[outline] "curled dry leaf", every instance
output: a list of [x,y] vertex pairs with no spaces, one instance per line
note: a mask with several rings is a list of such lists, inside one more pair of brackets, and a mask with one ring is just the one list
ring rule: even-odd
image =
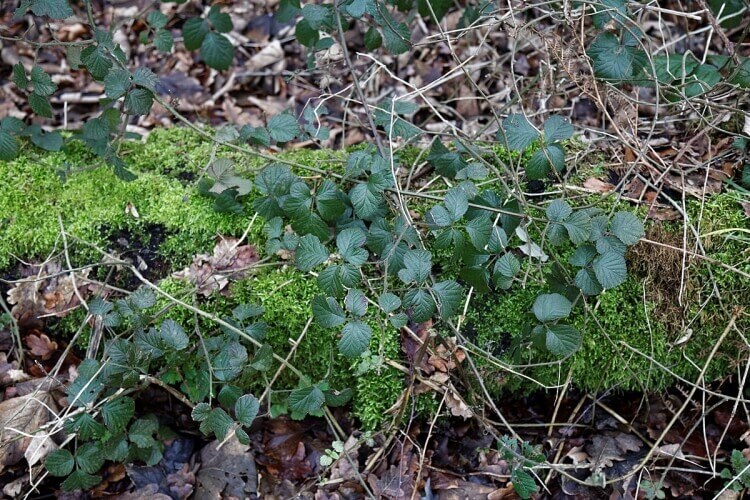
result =
[[32,332],[24,338],[26,344],[30,349],[31,354],[40,358],[45,361],[51,358],[59,346],[55,341],[50,340],[47,335],[36,330],[32,330]]
[[605,193],[609,192],[614,190],[615,186],[610,183],[602,181],[599,179],[593,177],[586,180],[583,185],[586,188],[596,192]]
[[239,245],[239,240],[235,238],[226,238],[221,240],[216,244],[212,255],[200,254],[195,256],[191,265],[182,271],[175,273],[174,277],[187,280],[197,286],[199,293],[205,296],[209,296],[215,291],[225,290],[230,281],[236,280],[246,276],[248,269],[259,260],[256,248],[252,245]]

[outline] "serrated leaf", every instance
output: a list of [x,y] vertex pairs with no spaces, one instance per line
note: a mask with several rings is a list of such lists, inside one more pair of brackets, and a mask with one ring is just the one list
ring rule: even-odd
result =
[[148,14],[146,19],[148,24],[153,28],[157,29],[165,27],[168,21],[167,16],[160,11],[156,10],[152,11]]
[[86,47],[81,54],[81,61],[89,71],[92,76],[97,80],[102,80],[109,72],[113,65],[113,63],[100,45]]
[[597,251],[601,254],[609,252],[615,252],[620,254],[624,256],[627,251],[627,246],[623,243],[616,237],[613,235],[606,235],[596,240],[596,245]]
[[587,55],[591,58],[596,77],[618,81],[632,79],[648,62],[645,53],[633,46],[621,44],[616,35],[609,32],[599,34],[587,51]]
[[566,201],[557,199],[553,201],[547,208],[546,211],[547,218],[551,221],[557,222],[561,222],[568,218],[573,212],[572,208],[570,206]]
[[67,0],[31,0],[27,2],[21,2],[21,4],[14,14],[14,17],[17,19],[29,9],[37,16],[46,16],[52,19],[65,19],[74,15],[74,14]]
[[506,253],[497,260],[493,271],[507,278],[512,278],[520,271],[521,265],[517,258],[512,253]]
[[446,227],[450,226],[454,222],[452,217],[448,210],[442,205],[435,205],[429,210],[427,217],[427,221],[430,226],[441,227]]
[[295,25],[295,37],[300,44],[309,48],[313,48],[318,42],[320,38],[318,30],[312,28],[306,19],[302,19]]
[[131,80],[131,75],[128,70],[114,69],[109,72],[104,81],[105,87],[105,94],[111,99],[117,99],[125,94],[128,89],[129,89]]
[[575,285],[586,295],[591,296],[600,294],[603,290],[603,288],[597,279],[593,270],[586,268],[579,270],[574,279]]
[[593,268],[597,279],[605,289],[611,289],[616,287],[625,282],[627,278],[627,271],[625,257],[616,251],[608,251],[594,260],[593,264]]
[[324,269],[318,274],[317,281],[319,287],[325,294],[336,297],[340,297],[345,290],[340,274],[340,266],[336,265],[332,265]]
[[405,307],[410,309],[412,321],[419,323],[430,320],[436,311],[436,305],[431,295],[424,289],[412,289],[405,293],[403,302]]
[[197,422],[201,422],[207,419],[209,415],[211,410],[211,406],[207,403],[198,403],[193,409],[191,413],[193,420]]
[[452,280],[446,280],[437,283],[431,288],[437,299],[438,304],[438,308],[441,318],[446,320],[455,315],[461,305],[464,294],[463,289],[458,283]]
[[156,303],[156,298],[153,292],[149,289],[145,287],[140,287],[134,291],[128,296],[128,300],[132,306],[140,310],[144,310],[154,306]]
[[135,408],[135,403],[133,399],[129,397],[121,397],[104,404],[101,409],[103,421],[111,433],[115,433],[119,431],[124,430],[134,414]]
[[309,414],[315,415],[320,413],[325,400],[325,395],[318,387],[314,386],[294,389],[290,394],[288,400],[289,407],[296,415],[300,419]]
[[618,212],[613,216],[611,223],[611,231],[620,241],[626,245],[634,245],[645,235],[645,231],[642,222],[630,212]]
[[546,144],[552,144],[552,143],[569,139],[573,133],[573,128],[569,121],[563,117],[558,115],[553,115],[544,124],[543,130],[544,134],[544,140]]
[[590,244],[586,244],[578,247],[567,261],[572,265],[578,267],[585,267],[597,256],[597,252],[595,248]]
[[67,449],[59,449],[51,452],[45,459],[45,467],[50,474],[57,477],[63,477],[69,475],[72,471],[75,464],[73,456]]
[[48,118],[53,118],[53,112],[49,102],[48,98],[40,95],[33,91],[28,97],[29,106],[36,115]]
[[221,33],[226,33],[231,31],[233,27],[230,15],[226,13],[221,12],[219,5],[213,5],[210,9],[207,17],[211,24],[215,29]]
[[444,201],[445,207],[450,216],[452,222],[458,221],[462,218],[469,208],[468,199],[465,192],[459,188],[451,188],[446,194]]
[[132,115],[144,115],[148,114],[153,104],[153,94],[149,89],[139,87],[131,90],[125,97],[124,104],[125,102],[125,113]]
[[162,52],[171,52],[174,44],[174,39],[171,31],[164,29],[159,29],[155,31],[154,36],[153,44],[156,49]]
[[189,18],[184,24],[182,29],[183,39],[186,49],[192,51],[200,48],[209,31],[209,26],[207,21],[200,18]]
[[430,274],[432,266],[431,260],[432,256],[430,252],[426,250],[408,250],[404,255],[404,269],[401,269],[398,273],[399,278],[406,284],[414,282],[420,284],[426,281]]
[[57,85],[52,80],[50,76],[46,74],[42,68],[36,65],[32,67],[31,74],[31,82],[34,88],[34,92],[42,96],[48,96],[54,93],[57,89]]
[[339,350],[345,357],[356,357],[363,353],[369,346],[370,340],[372,335],[372,331],[369,325],[360,321],[351,321],[345,324],[342,331],[342,336],[338,344]]
[[31,138],[33,144],[47,151],[59,151],[62,147],[63,143],[63,139],[61,135],[58,131],[46,132],[46,133],[40,130],[38,133],[34,133]]
[[329,253],[325,247],[316,236],[308,234],[300,238],[299,244],[295,253],[295,261],[298,268],[303,272],[307,272],[327,261],[329,257]]
[[327,26],[332,26],[332,10],[323,5],[311,4],[309,3],[302,6],[301,11],[302,16],[308,23],[312,29],[319,30]]
[[535,129],[524,115],[520,114],[511,114],[502,122],[502,130],[504,134],[505,142],[508,148],[513,151],[523,151],[535,141],[539,138],[539,132]]
[[227,384],[222,387],[217,397],[221,405],[226,408],[230,408],[234,407],[239,398],[243,395],[242,391],[239,387],[232,385]]
[[228,69],[231,64],[234,57],[234,50],[230,40],[224,35],[210,30],[205,36],[201,45],[201,55],[206,64],[212,68],[221,71]]
[[154,92],[158,83],[158,78],[149,68],[143,67],[139,67],[134,71],[133,76],[133,83]]
[[162,341],[174,350],[183,350],[188,346],[189,342],[188,337],[181,325],[170,319],[167,319],[161,324],[160,331]]
[[314,316],[319,324],[326,328],[330,328],[338,326],[342,324],[346,321],[346,315],[341,307],[335,299],[331,297],[315,296],[312,302],[312,309]]
[[336,242],[339,252],[346,262],[355,266],[361,266],[366,262],[369,254],[363,247],[366,242],[366,234],[360,228],[348,228],[341,231],[336,238]]
[[219,440],[224,440],[228,434],[234,423],[231,417],[221,408],[213,408],[210,412],[207,418],[201,423],[199,427],[202,432],[207,435],[213,432]]
[[291,113],[285,112],[273,116],[268,122],[267,128],[271,138],[278,143],[283,143],[288,142],[296,138],[300,133],[299,125],[297,120]]
[[469,221],[466,225],[466,229],[470,240],[475,249],[482,251],[486,247],[489,242],[493,227],[491,217],[486,213]]
[[404,312],[393,315],[389,319],[389,320],[393,327],[398,329],[402,328],[408,324],[408,316]]
[[346,208],[342,198],[342,194],[333,182],[326,178],[318,188],[315,195],[316,203],[316,207],[321,217],[326,221],[333,222],[343,214]]
[[405,23],[392,21],[386,25],[382,26],[384,47],[393,55],[398,55],[407,52],[411,46],[411,32],[409,28]]
[[238,421],[243,425],[249,427],[256,418],[260,408],[260,404],[257,398],[250,394],[245,394],[238,399],[235,404],[235,415]]
[[29,81],[26,74],[25,69],[22,63],[18,62],[13,66],[12,71],[12,80],[17,87],[22,91],[26,91],[28,86]]
[[231,342],[224,346],[213,361],[214,375],[217,380],[224,381],[229,381],[237,377],[242,371],[248,360],[248,356],[246,348],[241,344],[237,342]]
[[262,306],[251,304],[241,304],[233,309],[232,313],[235,318],[239,321],[244,321],[244,320],[262,315],[265,311],[264,307]]
[[70,476],[63,482],[61,486],[64,491],[68,491],[81,490],[85,491],[97,485],[101,482],[101,476],[89,474],[81,470],[77,470],[72,472]]
[[386,211],[384,205],[383,193],[370,188],[369,184],[358,184],[349,191],[349,196],[356,213],[359,218],[366,220],[371,220],[385,215]]
[[382,310],[387,314],[393,312],[401,306],[401,299],[393,293],[387,292],[380,295],[378,302]]
[[592,229],[590,217],[584,212],[578,211],[569,216],[562,224],[565,228],[571,241],[575,245],[579,245],[585,242],[589,239]]
[[536,150],[525,166],[527,177],[532,180],[544,179],[554,166],[556,171],[562,171],[564,167],[565,154],[563,148],[558,144],[552,144]]
[[577,351],[581,344],[581,335],[574,327],[562,324],[550,324],[545,325],[546,331],[546,348],[553,354],[559,356],[567,356],[572,354]]
[[367,298],[364,293],[356,289],[350,289],[345,298],[345,304],[346,310],[356,317],[361,317],[365,315],[368,307],[368,303]]
[[12,161],[18,156],[19,148],[18,141],[14,136],[4,130],[0,130],[0,160],[5,161]]
[[351,388],[347,388],[340,391],[336,391],[332,390],[325,391],[325,404],[330,407],[339,407],[343,406],[349,402],[354,394],[354,392]]
[[511,481],[515,492],[521,499],[526,500],[530,498],[535,493],[539,491],[538,487],[535,482],[533,477],[528,473],[522,469],[518,468],[515,468],[511,476]]
[[375,27],[371,26],[365,34],[364,39],[365,48],[369,51],[373,51],[377,49],[382,45],[383,39],[381,34]]
[[542,294],[537,297],[533,306],[533,311],[537,319],[542,322],[554,321],[568,317],[572,309],[572,303],[565,297],[557,293],[551,294]]
[[92,474],[96,473],[104,463],[105,459],[98,443],[86,443],[77,447],[75,458],[77,464],[80,469],[87,473]]

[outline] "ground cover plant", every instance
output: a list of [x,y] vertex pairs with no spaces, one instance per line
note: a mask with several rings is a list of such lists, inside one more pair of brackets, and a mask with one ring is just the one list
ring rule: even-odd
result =
[[739,3],[702,2],[695,8],[614,1],[571,4],[342,1],[303,4],[284,0],[275,5],[25,0],[2,13],[3,75],[0,132],[0,267],[3,271],[1,444],[6,496],[55,494],[190,497],[480,497],[615,496],[656,498],[739,493],[747,484],[747,331],[750,296],[750,188],[748,95],[747,7]]

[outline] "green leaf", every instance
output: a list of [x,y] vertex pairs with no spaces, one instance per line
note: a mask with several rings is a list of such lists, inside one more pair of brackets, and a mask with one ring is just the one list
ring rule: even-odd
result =
[[69,475],[72,471],[75,464],[73,456],[67,449],[59,449],[51,452],[45,459],[45,466],[51,475],[58,477],[63,477]]
[[399,297],[392,293],[388,292],[382,294],[379,298],[379,305],[383,311],[387,314],[393,312],[401,306],[401,301]]
[[369,51],[373,51],[377,49],[382,45],[383,39],[379,31],[375,27],[371,26],[367,31],[364,36],[364,40],[365,48]]
[[68,491],[81,490],[85,491],[90,489],[97,485],[101,482],[101,476],[89,474],[81,470],[76,470],[61,484],[63,491]]
[[308,23],[312,29],[319,30],[333,25],[332,20],[333,13],[332,9],[325,7],[327,6],[308,3],[303,6],[301,10],[301,13],[303,17]]
[[493,227],[493,223],[488,213],[485,213],[469,221],[466,225],[466,229],[470,240],[475,249],[482,251],[486,247],[489,242]]
[[307,272],[328,260],[329,254],[325,247],[316,236],[309,234],[301,237],[295,255],[295,261],[298,268],[303,272]]
[[590,244],[586,244],[578,247],[567,261],[572,265],[578,267],[585,267],[597,256],[597,252],[595,248]]
[[411,48],[411,32],[409,28],[404,22],[392,22],[386,25],[382,26],[384,43],[386,50],[395,56],[406,52]]
[[12,135],[4,130],[0,130],[0,160],[5,161],[12,161],[18,156],[19,146],[17,139]]
[[443,205],[435,205],[429,210],[427,217],[427,221],[430,226],[442,227],[446,227],[450,226],[454,222],[452,217],[450,213],[446,209]]
[[565,163],[565,154],[563,148],[558,144],[554,144],[537,149],[525,165],[527,177],[532,180],[537,180],[545,178],[553,166],[558,173],[563,170]]
[[320,239],[327,239],[330,234],[329,226],[315,213],[307,211],[295,219],[292,223],[292,228],[300,235],[305,235],[310,234],[315,236]]
[[565,228],[571,241],[575,245],[579,245],[585,242],[589,239],[592,230],[591,219],[585,212],[579,211],[574,213],[563,222],[562,224]]
[[18,62],[13,66],[12,73],[12,80],[17,87],[22,91],[26,91],[28,86],[29,81],[26,74],[25,69],[22,63]]
[[343,230],[337,235],[336,240],[337,247],[342,257],[350,264],[357,266],[363,265],[367,260],[369,254],[363,247],[366,242],[366,235],[360,228],[348,228]]
[[288,142],[296,138],[300,133],[299,125],[296,118],[290,112],[285,112],[273,116],[268,122],[267,128],[271,138],[278,143],[283,143]]
[[129,429],[128,436],[129,440],[139,448],[145,448],[154,446],[156,442],[153,436],[158,431],[158,422],[152,418],[140,418],[132,423]]
[[209,67],[221,71],[228,69],[232,62],[234,55],[234,49],[229,39],[224,35],[216,32],[210,31],[205,36],[201,45],[201,56]]
[[315,296],[312,302],[312,310],[315,318],[320,325],[326,328],[330,328],[338,326],[342,324],[346,321],[346,315],[343,310],[335,299],[331,297]]
[[58,151],[62,148],[63,142],[63,138],[59,132],[55,131],[45,133],[40,129],[38,133],[34,133],[31,138],[33,144],[47,151]]
[[157,29],[165,27],[168,21],[167,16],[161,12],[157,10],[150,12],[147,16],[147,23],[153,28]]
[[221,13],[219,5],[213,5],[210,9],[207,17],[211,24],[215,29],[221,33],[226,33],[231,31],[233,27],[230,15],[226,13]]
[[113,63],[107,55],[106,56],[105,50],[101,45],[86,47],[81,54],[81,61],[89,71],[92,76],[97,80],[101,80],[106,77],[113,65]]
[[97,439],[102,437],[107,431],[103,424],[97,422],[89,413],[84,413],[70,420],[66,421],[64,427],[67,433],[76,433],[79,438],[83,440]]
[[386,214],[382,192],[374,189],[367,184],[357,184],[349,191],[349,196],[356,213],[359,218],[366,220],[372,220]]
[[136,88],[128,92],[124,99],[125,109],[125,113],[132,115],[144,115],[148,114],[153,104],[153,93],[149,90],[145,88]]
[[32,0],[29,2],[21,2],[21,4],[14,14],[14,18],[18,18],[30,8],[33,13],[37,16],[46,16],[52,19],[65,19],[74,15],[74,13],[67,0]]
[[572,208],[570,206],[566,201],[557,199],[555,200],[547,207],[546,212],[547,218],[551,221],[557,222],[561,222],[568,218],[573,212]]
[[31,73],[31,82],[33,85],[35,93],[46,97],[54,93],[57,89],[57,85],[52,80],[50,76],[46,74],[42,68],[38,66],[33,66]]
[[75,458],[76,462],[79,468],[85,472],[91,474],[96,473],[104,463],[105,459],[98,443],[90,443],[92,442],[77,446]]
[[435,302],[429,292],[424,289],[411,289],[405,293],[403,302],[405,307],[411,309],[411,317],[414,322],[419,323],[426,321],[432,318],[436,310]]
[[182,29],[183,39],[186,49],[192,51],[200,48],[209,31],[209,26],[207,21],[201,18],[189,18],[184,24]]
[[111,433],[115,433],[119,431],[124,430],[131,419],[134,415],[135,407],[135,403],[133,399],[129,397],[121,397],[104,404],[101,409],[103,421]]
[[50,118],[54,117],[53,116],[53,112],[49,102],[48,98],[40,95],[33,91],[28,97],[29,104],[33,112],[39,116]]
[[160,328],[161,340],[170,347],[175,350],[184,350],[189,344],[189,339],[183,328],[177,323],[171,319],[167,319],[162,323]]
[[458,283],[453,280],[446,280],[437,283],[431,288],[437,299],[439,312],[441,317],[446,320],[455,315],[461,305],[463,295],[463,289]]
[[368,303],[367,298],[364,293],[356,289],[350,289],[345,298],[345,307],[350,313],[356,317],[361,317],[365,315],[368,307]]
[[593,264],[593,268],[597,279],[605,289],[611,289],[616,287],[625,282],[627,278],[627,271],[625,257],[616,251],[608,251],[594,260]]
[[343,214],[346,208],[342,199],[343,193],[341,193],[333,182],[329,179],[325,179],[318,188],[315,195],[316,203],[316,207],[321,217],[326,221],[333,222]]
[[469,208],[468,199],[465,192],[459,188],[452,188],[447,193],[444,200],[445,208],[450,216],[451,222],[455,222],[462,218],[468,209]]
[[531,475],[521,468],[514,468],[511,476],[511,480],[514,490],[519,497],[524,500],[530,499],[533,494],[538,492],[539,489]]
[[581,335],[574,327],[562,324],[550,324],[545,326],[546,330],[546,345],[548,350],[553,354],[559,356],[567,356],[572,354],[578,350],[581,344]]
[[355,357],[360,355],[368,348],[372,334],[370,326],[360,321],[351,321],[345,324],[342,331],[342,336],[338,344],[339,349],[342,354],[347,357]]
[[213,432],[219,440],[225,439],[234,424],[234,422],[230,416],[221,408],[213,408],[210,412],[207,418],[201,423],[199,427],[202,432],[207,435]]
[[630,212],[618,212],[613,216],[611,223],[611,231],[620,241],[626,245],[635,245],[645,234],[644,228],[642,222]]
[[[218,395],[218,399],[221,405],[227,408],[232,408],[243,394],[241,389],[236,386],[227,384],[222,387]],[[208,417],[208,412],[206,412],[205,416]]]
[[515,151],[523,151],[530,145],[539,138],[539,132],[535,129],[524,115],[520,114],[511,114],[503,121],[501,130],[504,134],[505,143],[510,150]]
[[572,303],[565,297],[556,293],[551,294],[542,294],[537,297],[533,306],[533,311],[537,319],[542,322],[554,321],[568,317],[572,309]]
[[307,20],[302,19],[296,24],[295,31],[295,37],[300,44],[309,48],[313,48],[318,42],[320,38],[318,30],[312,28]]
[[596,245],[597,251],[601,254],[609,252],[615,252],[620,254],[624,256],[627,251],[627,246],[623,243],[616,237],[612,235],[606,235],[596,240]]
[[408,324],[408,316],[404,312],[393,315],[389,319],[389,320],[394,328],[398,329],[402,328]]
[[131,75],[128,70],[114,69],[109,72],[104,81],[105,87],[105,94],[111,99],[117,99],[125,94],[130,87],[131,79]]
[[432,256],[430,252],[426,250],[408,250],[404,256],[404,264],[405,268],[400,270],[398,273],[399,278],[406,284],[414,282],[418,284],[425,282],[430,275],[432,265],[431,260]]
[[128,300],[133,307],[140,310],[144,310],[154,306],[156,303],[156,298],[153,291],[143,286],[134,291],[128,296]]
[[153,44],[156,49],[162,52],[171,52],[172,48],[174,44],[174,39],[171,31],[164,29],[159,29],[155,31],[154,36]]
[[750,88],[750,56],[745,58],[741,58],[741,63],[735,70],[733,74],[730,79],[730,82],[737,85],[742,88]]
[[239,321],[244,321],[244,320],[262,315],[265,311],[264,307],[262,306],[251,304],[241,304],[233,309],[232,313],[235,318]]
[[76,406],[85,406],[93,403],[103,387],[102,383],[98,376],[100,365],[98,361],[90,359],[86,359],[78,366],[78,377],[70,384],[66,390],[69,404]]
[[241,344],[237,342],[231,342],[224,346],[213,361],[214,375],[217,380],[226,382],[236,378],[242,371],[248,360],[248,356],[246,348]]
[[632,79],[648,62],[644,52],[632,46],[621,44],[616,35],[609,32],[599,34],[586,53],[592,60],[596,76],[600,78],[618,81]]
[[598,3],[593,5],[595,12],[593,16],[593,20],[595,27],[601,30],[605,28],[609,23],[613,23],[615,28],[619,30],[626,26],[628,21],[627,4],[626,0],[602,0]]
[[586,268],[579,270],[575,277],[574,281],[577,287],[586,295],[591,296],[600,294],[603,290],[603,288],[597,279],[593,270]]
[[317,386],[310,386],[309,387],[299,388],[292,391],[289,396],[288,400],[289,408],[294,412],[292,417],[298,419],[303,419],[307,414],[316,415],[321,413],[322,406],[325,401],[325,395]]
[[250,394],[245,394],[238,399],[235,404],[235,415],[238,421],[243,425],[249,427],[256,418],[260,408],[260,404],[257,398]]
[[193,420],[197,422],[201,422],[207,419],[209,415],[211,410],[211,406],[207,403],[198,403],[193,409],[191,413]]
[[521,268],[521,265],[518,259],[511,253],[506,253],[497,260],[493,271],[507,278],[511,278],[518,274]]
[[552,143],[569,139],[573,133],[573,128],[569,121],[561,116],[555,115],[549,118],[544,124],[543,130],[544,134],[544,140],[546,144],[552,144]]
[[336,391],[332,390],[325,391],[325,404],[330,407],[339,407],[343,406],[350,401],[355,392],[351,388],[347,388],[340,391]]

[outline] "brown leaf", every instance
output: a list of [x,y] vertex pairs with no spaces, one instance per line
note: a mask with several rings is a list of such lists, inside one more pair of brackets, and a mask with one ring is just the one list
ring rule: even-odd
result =
[[39,392],[35,394],[6,400],[0,403],[0,471],[7,466],[17,464],[23,457],[32,440],[31,435],[50,420],[50,409],[55,410],[55,404],[48,392]]
[[206,500],[222,498],[247,498],[257,491],[258,480],[255,462],[253,455],[249,450],[249,446],[243,445],[233,436],[219,447],[219,441],[213,441],[204,447],[200,452],[201,462],[201,468],[197,475],[195,496],[195,500]]
[[593,177],[586,180],[583,185],[586,188],[596,192],[604,193],[609,192],[614,190],[615,186],[610,183],[602,181],[599,179]]
[[58,347],[57,343],[49,339],[47,335],[42,333],[37,330],[32,330],[32,333],[26,336],[24,340],[34,356],[40,357],[43,360],[48,360],[54,354]]
[[204,254],[195,255],[192,265],[180,272],[176,272],[173,276],[180,279],[186,279],[197,286],[199,293],[207,297],[215,291],[225,290],[230,281],[236,280],[246,276],[247,271],[258,259],[258,253],[253,245],[239,245],[239,240],[235,238],[222,238],[216,245],[211,256]]

